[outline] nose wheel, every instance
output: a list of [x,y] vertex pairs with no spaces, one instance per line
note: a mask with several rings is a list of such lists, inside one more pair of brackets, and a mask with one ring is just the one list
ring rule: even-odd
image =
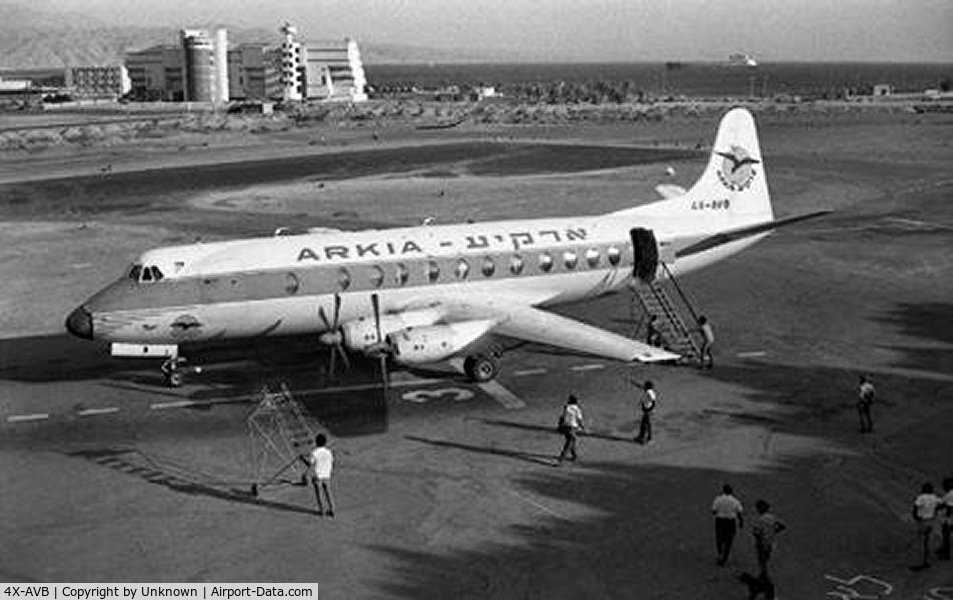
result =
[[165,385],[170,388],[177,388],[183,385],[186,372],[190,372],[198,374],[202,372],[202,366],[188,367],[188,361],[184,357],[174,356],[164,361],[160,368],[163,375]]

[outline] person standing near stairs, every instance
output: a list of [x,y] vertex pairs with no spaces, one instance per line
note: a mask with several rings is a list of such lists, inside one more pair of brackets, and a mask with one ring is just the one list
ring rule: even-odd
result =
[[[315,439],[315,449],[311,452],[312,483],[317,503],[319,517],[324,515],[334,518],[334,508],[330,486],[330,482],[333,465],[333,453],[326,447],[327,439],[326,434],[318,433]],[[329,510],[325,513],[322,501],[322,491]]]
[[643,396],[640,404],[641,414],[639,433],[635,440],[636,443],[643,444],[648,444],[652,442],[652,427],[651,416],[656,406],[657,398],[657,394],[651,381],[646,381],[643,385]]
[[713,368],[712,346],[714,341],[714,335],[712,327],[708,320],[703,314],[698,317],[698,323],[703,339],[703,344],[700,353],[700,368],[705,368],[707,357],[708,363],[708,369]]

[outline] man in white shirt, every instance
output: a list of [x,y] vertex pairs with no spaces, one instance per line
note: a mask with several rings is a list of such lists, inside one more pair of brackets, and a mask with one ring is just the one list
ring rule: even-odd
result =
[[559,427],[560,431],[564,436],[564,444],[562,450],[559,455],[557,465],[562,463],[568,456],[570,460],[574,461],[577,459],[576,442],[579,432],[585,429],[582,411],[578,404],[578,400],[574,395],[570,394],[559,420]]
[[927,481],[921,488],[921,492],[914,501],[913,508],[913,518],[917,522],[918,536],[922,542],[922,562],[918,569],[929,568],[930,546],[934,528],[934,524],[941,501],[939,497],[935,495],[933,485]]
[[859,380],[858,395],[858,403],[857,405],[860,422],[861,433],[866,433],[873,432],[873,427],[871,411],[871,405],[873,404],[875,395],[875,389],[872,383],[864,376],[860,376]]
[[652,440],[652,427],[651,416],[656,406],[658,396],[651,381],[646,381],[643,385],[643,396],[640,404],[641,414],[639,433],[635,440],[636,443],[643,444],[649,444]]
[[327,516],[334,518],[334,509],[330,485],[331,474],[333,469],[333,453],[326,447],[327,439],[325,434],[321,433],[316,436],[315,441],[316,448],[312,451],[310,459],[312,470],[312,484],[315,494],[318,507],[318,516],[325,516],[322,500],[322,490],[328,506]]
[[706,357],[708,362],[708,368],[713,368],[713,363],[712,348],[714,341],[714,335],[712,327],[707,318],[702,314],[698,319],[698,323],[703,339],[703,343],[700,354],[700,368],[706,367]]
[[733,494],[732,486],[725,484],[722,489],[722,493],[715,497],[711,508],[715,519],[715,529],[717,560],[718,566],[723,566],[727,562],[737,530],[743,527],[743,505]]
[[950,560],[951,556],[951,533],[953,533],[953,477],[946,477],[943,482],[944,494],[941,499],[942,504],[941,509],[941,546],[938,552],[938,557],[942,560]]

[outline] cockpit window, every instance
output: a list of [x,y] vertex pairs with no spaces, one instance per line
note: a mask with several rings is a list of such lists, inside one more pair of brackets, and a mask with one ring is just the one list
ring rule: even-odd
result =
[[157,282],[164,278],[164,275],[158,267],[154,266],[145,266],[138,264],[134,264],[130,269],[128,276],[131,279],[138,282]]

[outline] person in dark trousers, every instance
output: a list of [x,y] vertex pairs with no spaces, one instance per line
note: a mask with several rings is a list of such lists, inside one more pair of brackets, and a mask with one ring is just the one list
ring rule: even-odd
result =
[[871,410],[871,405],[873,404],[875,396],[875,389],[872,383],[864,376],[859,376],[858,399],[857,407],[860,420],[860,429],[861,433],[866,433],[873,432],[873,426]]
[[935,494],[932,483],[926,482],[921,487],[921,491],[914,501],[912,511],[913,517],[917,525],[917,532],[919,540],[922,544],[922,562],[913,569],[925,569],[930,567],[930,548],[934,530],[934,524],[942,500]]
[[753,600],[759,592],[763,592],[768,600],[774,600],[776,591],[775,586],[770,576],[769,565],[775,546],[777,535],[787,528],[786,524],[771,513],[769,502],[759,498],[755,505],[757,513],[752,531],[759,568],[756,586],[752,587],[750,598]]
[[725,484],[722,489],[722,493],[715,497],[711,508],[715,519],[715,530],[717,561],[718,566],[726,565],[737,530],[743,527],[743,505],[734,495],[731,485]]
[[938,552],[938,558],[942,560],[951,560],[951,533],[953,533],[953,477],[948,477],[943,480],[943,486],[944,494],[941,498],[942,503],[940,508],[941,524],[941,545]]
[[700,368],[705,368],[707,358],[707,365],[709,369],[713,368],[712,346],[714,342],[714,335],[712,327],[707,318],[703,315],[698,317],[698,323],[703,342],[699,357],[700,363]]
[[[318,433],[315,439],[315,449],[311,452],[312,483],[318,508],[318,515],[334,517],[334,508],[330,485],[331,474],[333,469],[333,453],[326,447],[327,439],[326,434]],[[322,491],[329,510],[325,513],[322,501]]]
[[557,466],[567,459],[574,461],[578,458],[576,449],[578,434],[585,429],[583,415],[576,396],[570,394],[566,404],[559,419],[558,428],[564,437],[564,444],[558,458]]
[[652,427],[651,416],[657,404],[657,394],[651,381],[646,381],[643,385],[643,392],[642,399],[640,404],[641,414],[639,433],[635,440],[636,443],[643,444],[648,444],[652,442]]
[[662,347],[662,336],[656,326],[657,316],[653,314],[651,315],[647,324],[646,339],[646,343],[655,347]]

